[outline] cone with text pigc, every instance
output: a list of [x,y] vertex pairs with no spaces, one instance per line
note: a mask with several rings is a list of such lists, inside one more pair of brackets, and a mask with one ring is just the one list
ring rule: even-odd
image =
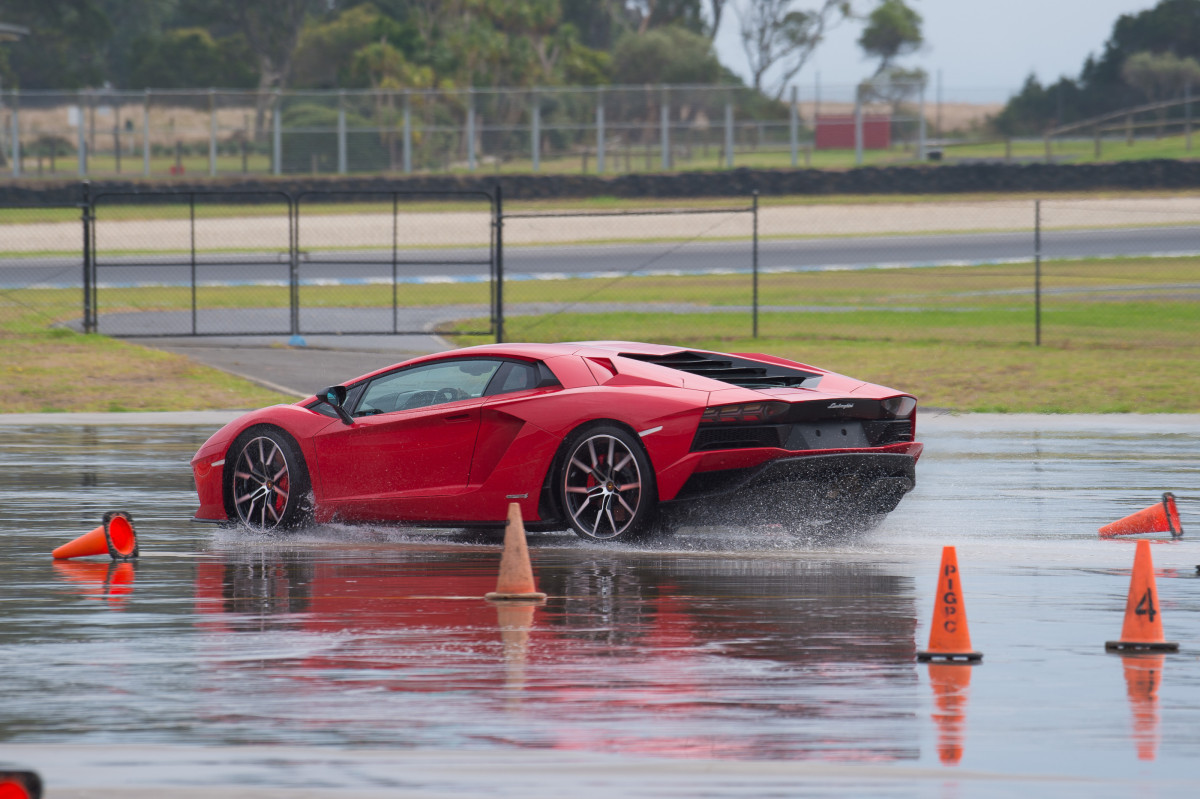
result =
[[930,633],[928,649],[917,653],[918,661],[939,660],[943,661],[971,663],[982,660],[982,653],[972,650],[955,548],[947,545],[943,550],[939,572],[938,587]]

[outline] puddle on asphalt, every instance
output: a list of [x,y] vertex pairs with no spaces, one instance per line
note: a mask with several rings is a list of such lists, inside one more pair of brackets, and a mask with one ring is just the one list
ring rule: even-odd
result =
[[[0,568],[0,663],[6,676],[0,715],[0,764],[34,762],[64,745],[260,746],[403,752],[511,750],[552,763],[563,754],[893,767],[898,768],[1118,780],[1148,776],[1165,792],[1192,773],[1200,750],[1200,552],[1189,538],[1153,547],[1164,629],[1182,653],[1122,658],[1103,651],[1120,630],[1133,553],[1131,541],[1098,541],[1096,528],[1175,491],[1186,531],[1200,524],[1198,434],[1181,423],[1114,440],[1111,429],[965,430],[926,423],[917,489],[877,532],[849,541],[796,540],[768,531],[694,529],[644,547],[590,545],[564,533],[529,536],[539,588],[551,596],[543,606],[496,607],[479,598],[495,587],[499,537],[367,527],[321,527],[292,536],[270,537],[189,523],[195,502],[187,460],[211,430],[185,427],[0,428]],[[956,545],[972,642],[986,656],[981,667],[915,663],[928,635],[938,558],[944,544]],[[51,549],[95,527],[108,510],[127,510],[136,521],[142,557],[136,562],[50,561]],[[233,756],[198,766],[182,754],[167,783],[295,785],[285,768],[247,778]],[[330,784],[356,788],[353,768]],[[138,755],[126,751],[121,762],[135,774]],[[82,772],[58,781],[100,779]]]

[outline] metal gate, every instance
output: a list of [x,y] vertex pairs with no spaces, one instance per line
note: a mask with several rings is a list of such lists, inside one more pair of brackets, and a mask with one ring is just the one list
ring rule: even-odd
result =
[[313,192],[233,191],[216,189],[185,191],[104,192],[85,198],[84,329],[121,337],[297,335],[399,335],[435,332],[502,336],[501,290],[500,197],[484,192]]
[[296,197],[296,248],[297,331],[304,334],[425,334],[430,332],[490,335],[498,330],[498,290],[500,262],[498,240],[499,197],[485,192],[414,192],[408,191],[340,192],[305,192]]
[[289,334],[294,326],[294,201],[284,192],[237,192],[219,191],[104,192],[91,197],[90,306],[93,330],[112,336],[201,336]]

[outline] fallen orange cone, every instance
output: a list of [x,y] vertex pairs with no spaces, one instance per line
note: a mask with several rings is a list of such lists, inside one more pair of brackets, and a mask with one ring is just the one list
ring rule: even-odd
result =
[[138,557],[136,534],[131,517],[123,512],[109,512],[104,515],[102,525],[68,543],[53,550],[52,555],[56,560],[107,554],[114,560],[131,560]]
[[40,777],[33,771],[24,771],[8,772],[0,771],[0,799],[40,799],[42,795],[42,783]]
[[510,503],[496,591],[485,595],[485,599],[496,601],[543,601],[547,595],[537,591],[533,576],[531,563],[520,509],[518,503]]
[[134,563],[129,561],[91,562],[77,562],[65,560],[57,560],[52,564],[55,574],[78,588],[78,593],[82,596],[97,599],[106,599],[114,608],[120,608],[133,592],[136,573]]
[[955,547],[946,545],[943,550],[928,649],[917,653],[918,661],[940,660],[973,662],[982,660],[982,653],[972,650],[961,589]]
[[1100,536],[1107,537],[1155,532],[1170,532],[1175,539],[1184,535],[1174,495],[1166,491],[1162,496],[1161,502],[1104,526],[1099,529]]
[[1178,643],[1165,641],[1153,570],[1150,541],[1140,540],[1137,544],[1123,627],[1120,640],[1106,642],[1106,651],[1178,651]]

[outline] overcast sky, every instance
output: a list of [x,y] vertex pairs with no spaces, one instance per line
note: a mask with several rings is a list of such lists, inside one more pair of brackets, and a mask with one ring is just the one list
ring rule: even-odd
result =
[[[945,101],[1002,102],[1014,93],[1032,72],[1043,84],[1055,82],[1062,75],[1076,77],[1089,53],[1099,56],[1120,14],[1135,13],[1156,6],[1156,0],[909,0],[911,6],[923,16],[924,50],[899,62],[905,66],[921,66],[933,80],[940,69]],[[813,90],[818,69],[824,95],[836,84],[851,85],[874,72],[874,62],[866,60],[856,42],[862,30],[861,23],[848,22],[831,32],[796,79],[803,94]],[[735,13],[726,9],[716,41],[720,61],[750,82],[750,76],[739,33],[739,22]],[[856,8],[867,10],[874,7],[874,0],[856,0]],[[796,6],[814,8],[819,0],[808,0]]]

